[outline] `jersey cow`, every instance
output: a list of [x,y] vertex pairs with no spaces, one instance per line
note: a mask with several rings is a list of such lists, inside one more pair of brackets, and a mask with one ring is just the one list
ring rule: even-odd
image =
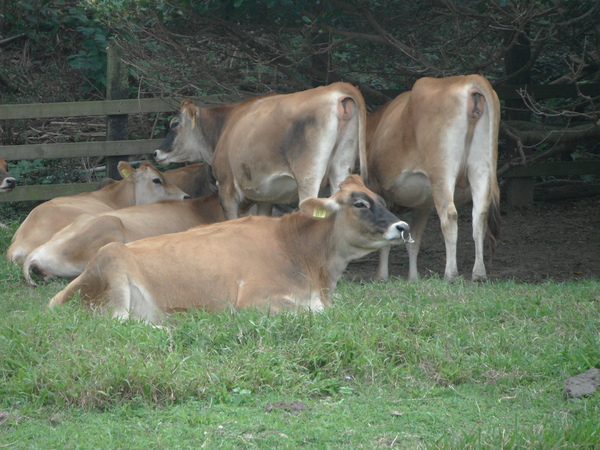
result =
[[[499,191],[496,174],[497,160],[497,145],[500,116],[500,107],[498,97],[488,81],[480,75],[467,75],[440,79],[424,78],[418,80],[411,91],[404,93],[369,116],[367,129],[368,161],[373,190],[381,194],[390,204],[412,209],[411,229],[414,242],[407,244],[409,259],[409,280],[418,279],[417,257],[425,226],[432,211],[436,210],[440,220],[446,248],[445,278],[451,280],[458,276],[456,251],[457,239],[457,204],[473,200],[472,218],[475,259],[472,275],[474,281],[485,280],[487,276],[483,258],[483,244],[485,235],[489,235],[493,254],[499,229]],[[388,260],[390,247],[381,250],[377,278],[388,279]]]
[[342,183],[338,192],[329,198],[308,198],[300,202],[300,211],[279,217],[250,216],[213,225],[200,226],[184,232],[144,239],[127,244],[111,243],[101,248],[82,273],[51,300],[49,307],[67,303],[78,293],[86,304],[120,318],[135,318],[159,324],[166,314],[196,308],[212,311],[230,307],[237,308],[255,307],[276,312],[283,310],[307,310],[318,311],[329,305],[332,293],[348,262],[408,236],[409,228],[385,208],[381,198],[366,188],[357,175],[352,175]]
[[50,240],[33,250],[27,257],[23,266],[23,273],[28,284],[35,286],[31,271],[46,280],[56,277],[68,278],[72,279],[82,273],[88,262],[102,246],[110,242],[119,242],[126,243],[144,238],[183,231],[198,225],[219,222],[224,220],[218,196],[186,200],[173,200],[144,205],[133,206],[96,215],[85,214],[78,217],[70,224],[53,235]]
[[239,206],[256,202],[259,215],[270,215],[274,203],[286,204],[318,196],[320,187],[328,182],[333,193],[352,170],[359,159],[363,179],[367,179],[365,139],[366,110],[363,97],[357,89],[350,84],[339,82],[331,85],[285,95],[269,95],[250,99],[237,104],[206,108],[197,107],[189,100],[184,100],[178,113],[171,121],[169,132],[160,147],[154,153],[156,161],[162,164],[188,161],[203,160],[211,165],[219,186],[219,194],[226,218],[231,219],[239,217]]
[[0,157],[0,194],[7,193],[13,190],[16,185],[16,181],[14,177],[10,176],[8,172],[8,165],[6,161]]
[[197,163],[162,172],[166,179],[177,186],[193,198],[199,198],[217,195],[218,189],[210,165],[203,163]]
[[[166,180],[178,187],[192,198],[199,198],[211,196],[217,194],[218,190],[211,168],[208,164],[202,163],[194,163],[176,169],[168,170],[162,173]],[[113,178],[104,178],[99,184],[98,189],[105,187],[115,182]]]
[[57,232],[69,224],[78,216],[84,214],[95,214],[135,205],[146,204],[164,200],[189,198],[189,196],[176,186],[166,181],[162,174],[149,162],[143,162],[138,169],[134,169],[128,162],[120,161],[118,167],[120,172],[124,179],[96,191],[83,193],[78,195],[54,198],[34,208],[16,231],[6,255],[8,260],[20,263],[24,262],[27,256],[31,251],[47,241]]

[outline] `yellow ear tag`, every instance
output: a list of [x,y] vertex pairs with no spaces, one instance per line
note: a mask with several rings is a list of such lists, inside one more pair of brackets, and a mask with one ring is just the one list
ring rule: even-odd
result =
[[195,129],[196,125],[196,118],[195,114],[192,118],[192,129]]
[[128,178],[130,175],[129,171],[126,169],[122,169],[120,172],[123,178]]
[[325,218],[327,213],[325,209],[316,208],[313,212],[313,217],[318,218]]

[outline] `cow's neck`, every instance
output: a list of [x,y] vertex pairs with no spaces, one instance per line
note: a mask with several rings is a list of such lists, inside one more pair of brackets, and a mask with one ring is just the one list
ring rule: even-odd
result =
[[106,187],[96,192],[104,201],[107,204],[115,209],[123,208],[128,206],[132,206],[136,204],[134,180],[129,179],[123,179]]
[[329,303],[331,296],[349,261],[340,256],[334,236],[334,220],[317,220],[309,218],[299,212],[291,214],[282,217],[280,231],[283,240],[286,244],[286,250],[301,272],[309,276],[313,290],[321,291],[323,303]]
[[199,133],[204,141],[203,149],[201,149],[202,156],[205,158],[205,162],[212,164],[214,154],[217,144],[220,139],[225,126],[233,109],[233,105],[223,105],[218,107],[208,108],[200,108],[199,113],[200,117],[199,121],[200,127]]

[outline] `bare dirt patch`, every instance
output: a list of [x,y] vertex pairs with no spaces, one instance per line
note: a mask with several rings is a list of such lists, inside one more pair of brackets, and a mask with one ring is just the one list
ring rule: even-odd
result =
[[[559,282],[589,278],[600,278],[600,194],[586,198],[537,202],[525,209],[510,209],[502,204],[502,229],[492,267],[488,271],[489,280],[511,280],[527,283],[538,283],[548,280]],[[434,213],[428,222],[419,256],[419,273],[422,278],[434,276],[443,277],[445,262],[445,248],[438,217]],[[469,205],[459,209],[458,267],[461,275],[465,280],[470,280],[474,257],[474,248]],[[345,279],[357,281],[372,279],[377,266],[378,256],[376,252],[350,264],[345,274]],[[408,278],[408,257],[405,246],[393,247],[390,257],[390,277]]]

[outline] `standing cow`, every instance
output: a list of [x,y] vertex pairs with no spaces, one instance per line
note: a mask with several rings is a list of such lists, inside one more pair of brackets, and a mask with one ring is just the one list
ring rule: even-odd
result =
[[14,177],[10,176],[8,172],[8,164],[4,159],[0,157],[0,194],[7,193],[12,191],[16,185],[16,181]]
[[122,160],[118,165],[119,170],[124,179],[109,185],[97,191],[81,193],[77,195],[54,198],[35,207],[16,231],[6,255],[7,259],[19,263],[23,263],[28,254],[40,245],[46,242],[57,232],[72,222],[78,216],[84,214],[96,214],[129,206],[146,204],[164,200],[190,198],[187,194],[173,184],[169,183],[157,169],[148,162],[143,162],[137,170],[128,163]]
[[144,239],[127,244],[113,243],[104,246],[88,264],[84,272],[51,300],[49,306],[61,305],[71,300],[77,292],[86,303],[119,318],[136,318],[159,324],[168,313],[197,308],[212,310],[254,307],[275,312],[283,310],[306,310],[319,311],[328,306],[337,283],[348,263],[382,247],[409,237],[409,227],[386,209],[380,197],[367,189],[357,175],[352,175],[339,186],[339,191],[329,199],[309,198],[300,202],[300,210],[279,218],[254,216],[193,228],[184,232]]
[[290,203],[317,196],[320,188],[328,182],[333,192],[352,171],[358,158],[363,179],[367,179],[365,139],[366,111],[364,100],[359,91],[350,84],[338,82],[331,85],[285,95],[269,95],[250,99],[237,104],[208,108],[197,107],[190,100],[184,100],[178,113],[171,121],[169,134],[154,154],[156,161],[162,164],[188,161],[203,160],[211,165],[218,182],[221,201],[225,216],[229,219],[238,218],[240,205],[256,202],[259,214],[270,215],[274,203]]
[[[493,250],[499,230],[499,189],[496,176],[498,135],[500,118],[500,106],[498,98],[488,81],[480,75],[468,75],[440,79],[424,78],[418,80],[411,91],[404,93],[369,116],[367,129],[368,161],[373,190],[381,194],[390,204],[412,209],[411,231],[415,242],[407,244],[409,259],[409,280],[418,279],[417,258],[422,237],[428,218],[435,208],[440,219],[446,250],[445,278],[451,280],[458,276],[456,252],[458,213],[455,205],[473,200],[472,216],[475,259],[472,275],[474,281],[487,279],[483,256],[483,244],[486,233],[490,238]],[[388,247],[381,251],[377,279],[388,279]]]

